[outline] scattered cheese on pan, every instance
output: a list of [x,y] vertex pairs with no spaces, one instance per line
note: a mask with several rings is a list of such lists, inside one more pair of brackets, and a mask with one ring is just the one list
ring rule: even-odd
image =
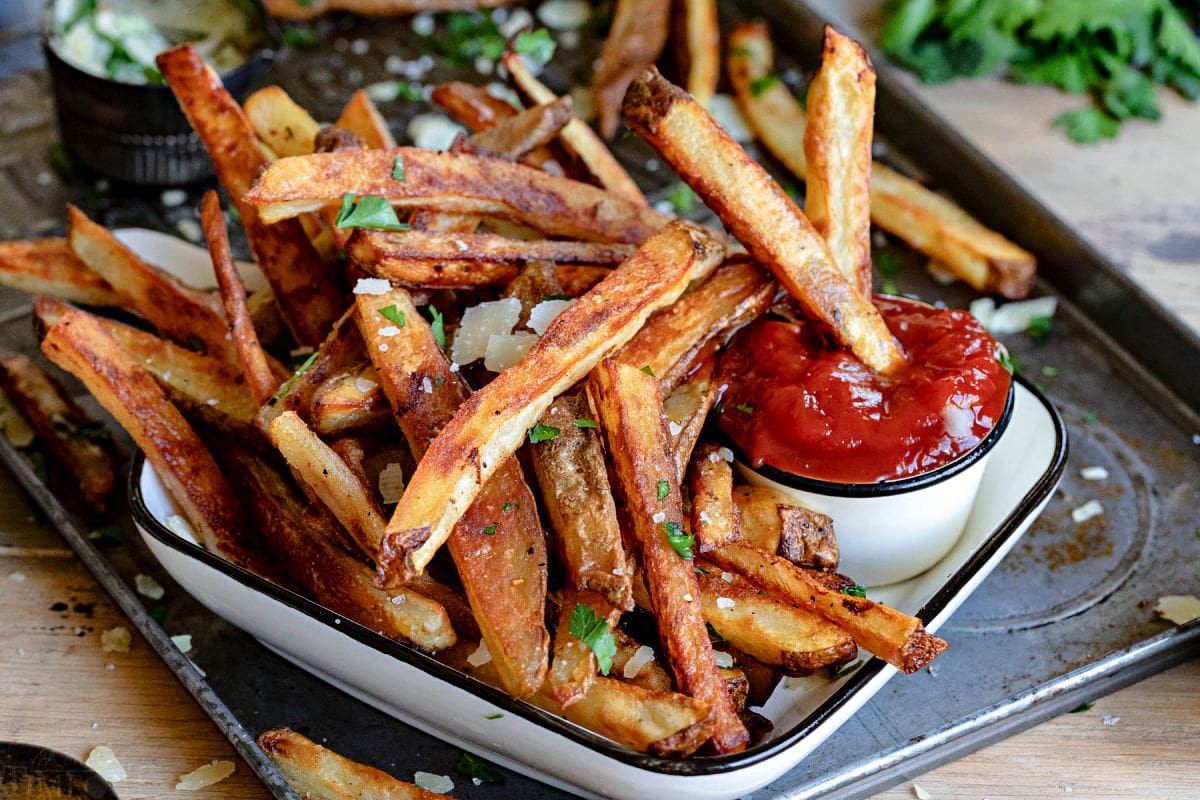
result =
[[540,334],[544,333],[552,321],[563,311],[576,301],[572,300],[552,299],[554,300],[545,300],[539,303],[531,309],[528,322],[528,327]]
[[558,31],[578,29],[588,22],[591,17],[591,6],[584,0],[548,0],[539,6],[536,13],[539,20],[548,28]]
[[1154,610],[1161,618],[1178,625],[1182,625],[1194,619],[1200,618],[1200,599],[1193,595],[1172,595],[1160,597]]
[[491,661],[491,656],[485,640],[481,640],[478,648],[470,655],[466,659],[471,666],[478,667],[483,665]]
[[733,667],[735,662],[733,656],[726,652],[713,650],[713,655],[714,661],[718,667],[729,669]]
[[494,372],[500,372],[513,366],[519,362],[538,339],[536,334],[523,331],[493,335],[487,343],[484,361],[485,367]]
[[393,504],[398,502],[404,491],[404,478],[402,466],[398,463],[393,462],[386,465],[380,473],[378,481],[378,488],[385,504]]
[[733,599],[726,597],[718,597],[716,601],[717,607],[721,609],[732,609],[736,604]]
[[171,640],[181,652],[186,653],[190,652],[192,648],[192,636],[189,634],[181,634],[170,636]]
[[499,300],[481,303],[466,309],[454,337],[450,354],[453,361],[459,364],[468,364],[486,355],[489,341],[494,336],[510,333],[519,319],[521,307],[520,301],[515,298],[504,298]]
[[650,646],[641,645],[634,653],[625,664],[622,671],[623,675],[626,679],[632,679],[637,677],[645,666],[654,659],[654,651]]
[[156,600],[160,599],[164,596],[165,592],[162,586],[151,576],[139,573],[135,577],[135,588],[138,593],[150,599]]
[[413,783],[417,786],[428,791],[440,794],[444,794],[454,790],[454,786],[453,782],[449,776],[436,774],[422,771],[418,771],[414,773]]
[[1081,469],[1080,474],[1084,480],[1093,481],[1103,481],[1108,479],[1109,475],[1108,470],[1101,466],[1092,466]]
[[407,127],[407,136],[416,148],[441,151],[448,150],[451,145],[459,134],[467,135],[466,129],[439,113],[426,113],[415,116],[409,123]]
[[184,791],[197,791],[219,782],[229,777],[236,770],[233,762],[225,760],[214,760],[214,761],[180,777],[174,789]]
[[1102,724],[1105,726],[1113,726],[1117,724],[1120,720],[1120,716],[1107,715],[1102,716]]
[[931,796],[928,791],[925,790],[917,784],[912,784],[912,790],[913,796],[918,800],[930,800]]
[[1072,512],[1072,518],[1078,525],[1095,517],[1103,515],[1104,511],[1103,507],[1098,500],[1093,499],[1082,505],[1076,508]]
[[188,521],[179,515],[170,515],[166,521],[167,527],[179,537],[193,544],[200,545],[200,540]]
[[387,293],[391,288],[390,282],[386,279],[380,278],[359,278],[353,289],[353,294],[358,295],[382,295]]
[[1054,297],[1043,297],[1030,300],[1008,303],[997,307],[992,298],[981,298],[972,302],[969,307],[970,312],[992,335],[1002,335],[1021,332],[1029,330],[1035,319],[1052,319],[1058,303]]
[[91,751],[86,760],[85,764],[110,783],[116,783],[128,777],[128,773],[117,758],[113,750],[106,746],[98,746]]
[[116,627],[103,631],[101,635],[101,644],[103,652],[129,652],[132,641],[132,637],[130,631],[123,626],[116,626]]

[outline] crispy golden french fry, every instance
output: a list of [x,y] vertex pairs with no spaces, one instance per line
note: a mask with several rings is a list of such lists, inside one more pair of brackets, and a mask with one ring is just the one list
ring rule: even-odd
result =
[[244,285],[234,263],[225,225],[225,217],[216,191],[209,190],[201,202],[201,217],[237,358],[242,367],[249,390],[259,405],[266,403],[288,376],[282,366],[269,357],[261,347],[249,313]]
[[259,413],[264,431],[273,418],[284,410],[294,410],[307,422],[311,416],[313,400],[323,385],[333,378],[358,369],[366,355],[364,342],[353,320],[352,307],[337,321],[311,357],[301,365]]
[[702,106],[707,107],[716,90],[720,74],[720,37],[716,4],[716,0],[684,0],[684,39],[683,46],[686,51],[687,72],[686,89]]
[[[489,479],[447,534],[449,549],[482,634],[506,690],[515,697],[525,697],[539,690],[546,674],[549,638],[543,621],[547,578],[547,556],[535,501],[515,457],[500,457],[498,464],[490,464]],[[453,372],[432,331],[403,289],[395,289],[383,295],[357,295],[356,319],[400,427],[415,456],[428,465],[438,458],[430,444],[436,432],[449,421],[469,391],[458,374]],[[378,564],[389,585],[396,582],[396,572],[388,573],[389,544],[386,540]],[[415,475],[400,502],[411,493]],[[404,320],[404,327],[397,327],[392,317]],[[390,309],[387,317],[379,309]]]
[[672,438],[671,451],[676,464],[678,479],[683,482],[693,449],[697,443],[705,425],[709,413],[715,405],[722,391],[721,384],[711,379],[716,367],[715,349],[711,349],[702,355],[702,360],[671,393],[664,402]]
[[790,502],[785,496],[768,487],[740,485],[734,488],[733,499],[738,509],[742,538],[746,543],[770,553],[778,552],[781,544],[782,520],[779,507]]
[[[270,549],[288,574],[325,607],[389,638],[405,640],[426,651],[435,652],[452,647],[458,640],[446,607],[410,586],[384,590],[375,587],[371,568],[340,545],[345,538],[336,521],[323,506],[311,504],[293,488],[289,481],[265,460],[235,446],[222,449],[221,460],[241,492],[243,503],[255,528],[261,531]],[[336,466],[342,462],[333,454],[329,465]]]
[[[633,203],[643,206],[649,205],[640,189],[596,133],[582,120],[572,119],[560,133],[559,138],[563,146],[579,160],[599,185]],[[549,103],[555,99],[556,95],[534,75],[516,53],[508,52],[503,56],[503,61],[517,90],[535,104]]]
[[651,68],[635,79],[625,99],[625,118],[662,156],[720,218],[757,261],[768,268],[810,315],[821,321],[870,368],[886,373],[904,365],[904,354],[869,299],[861,296],[837,269],[827,245],[801,211],[759,164],[752,159],[701,106]]
[[309,422],[316,433],[324,437],[344,436],[376,430],[386,425],[391,418],[391,411],[379,382],[378,375],[373,365],[365,363],[357,369],[334,376],[319,386],[312,397],[309,414]]
[[237,357],[232,345],[226,338],[228,327],[217,298],[208,293],[186,286],[172,276],[147,264],[121,243],[107,229],[91,220],[75,206],[68,205],[68,241],[75,254],[90,268],[103,277],[126,301],[128,305],[164,335],[176,342],[210,354],[226,363],[237,364]]
[[719,754],[743,750],[749,738],[719,677],[701,610],[700,594],[691,560],[691,547],[675,467],[668,455],[668,433],[658,381],[637,368],[609,358],[597,366],[590,376],[588,388],[606,438],[615,480],[631,520],[632,534],[637,543],[661,639],[681,691],[707,704],[713,724],[712,743]]
[[683,694],[653,692],[634,684],[596,676],[584,696],[560,712],[570,721],[638,751],[673,757],[685,757],[693,753],[712,736],[712,725],[707,706],[703,701]]
[[163,393],[151,374],[128,355],[93,316],[77,309],[68,309],[46,334],[40,348],[54,363],[78,377],[102,406],[113,415],[143,451],[170,494],[210,550],[259,573],[270,572],[261,558],[243,544],[244,535],[240,504],[207,448],[178,410]]
[[358,230],[350,238],[347,251],[351,259],[366,272],[405,285],[430,287],[503,286],[515,278],[522,263],[531,260],[544,260],[560,263],[616,266],[632,254],[634,246],[588,242],[544,240],[521,241],[487,233],[443,233],[415,230],[395,233],[386,231]]
[[465,125],[473,132],[482,132],[494,127],[502,121],[516,116],[520,110],[504,100],[493,96],[484,87],[456,81],[439,84],[432,90],[431,101],[444,110],[457,121]]
[[945,641],[927,632],[920,620],[865,598],[843,593],[840,588],[853,586],[853,582],[839,577],[799,567],[783,558],[740,541],[712,552],[707,556],[724,569],[739,573],[768,592],[786,601],[819,614],[847,632],[858,645],[908,674],[923,668],[948,646]]
[[665,394],[669,394],[691,367],[695,355],[711,340],[723,332],[739,326],[760,315],[768,306],[776,291],[775,282],[760,267],[746,259],[729,259],[705,281],[674,304],[656,313],[618,355],[621,360],[639,367],[648,366],[661,383]]
[[[619,628],[614,628],[613,632],[617,651],[613,658],[613,667],[609,675],[617,679],[634,684],[648,690],[658,692],[672,692],[674,687],[674,681],[668,671],[652,648],[643,645]],[[631,667],[627,668],[630,660],[637,655],[642,663],[635,673]],[[638,655],[644,646],[649,652],[643,654],[650,656],[650,660],[645,660]]]
[[313,150],[313,142],[321,126],[279,86],[267,86],[251,94],[243,104],[243,111],[258,137],[278,157],[310,154]]
[[342,114],[334,124],[335,128],[349,131],[356,134],[366,147],[373,149],[388,149],[398,146],[385,120],[366,91],[360,88],[352,95],[351,99],[343,109]]
[[79,259],[71,249],[66,239],[52,238],[26,241],[0,242],[0,284],[31,293],[53,296],[74,303],[98,306],[120,306],[124,304],[122,296],[111,287],[108,282]]
[[285,346],[285,341],[289,335],[284,324],[278,308],[274,300],[273,292],[268,284],[257,290],[251,292],[247,298],[247,304],[253,324],[263,346],[269,349]]
[[689,485],[692,501],[692,529],[695,533],[697,553],[705,553],[739,540],[742,536],[738,511],[733,499],[733,475],[730,463],[720,456],[720,448],[712,443],[700,447],[692,457],[689,472]]
[[271,16],[292,19],[308,19],[333,11],[345,11],[364,16],[391,16],[414,15],[419,13],[461,10],[465,11],[509,5],[512,0],[264,0],[263,6]]
[[705,621],[733,647],[788,675],[806,675],[819,668],[849,660],[857,654],[857,646],[849,634],[816,613],[777,600],[743,577],[705,562],[699,562],[697,576]]
[[596,657],[588,645],[569,632],[570,622],[577,606],[581,605],[591,609],[600,619],[605,619],[610,630],[615,626],[620,617],[620,610],[610,605],[598,594],[567,587],[563,590],[557,629],[554,637],[552,661],[542,692],[560,706],[566,708],[581,699],[587,691],[597,674],[598,664]]
[[[395,207],[494,215],[519,221],[552,235],[598,241],[641,243],[665,225],[669,218],[599,188],[499,159],[402,147],[388,150],[365,150],[318,154],[275,161],[261,173],[246,199],[257,208],[263,221],[270,223],[340,204],[345,193],[386,197]],[[391,177],[396,158],[403,160],[406,178],[403,182]]]
[[218,76],[205,63],[201,55],[189,44],[159,53],[156,62],[166,81],[179,100],[182,109],[208,150],[219,180],[229,193],[239,212],[254,257],[271,285],[285,323],[297,341],[304,345],[318,345],[330,326],[341,314],[344,303],[332,273],[309,241],[300,223],[270,224],[245,197],[254,177],[267,161],[252,127],[236,101],[225,91]]
[[654,311],[675,301],[691,281],[705,277],[723,257],[724,246],[705,229],[685,221],[673,221],[593,289],[558,316],[517,365],[505,371],[465,402],[431,445],[388,524],[388,534],[380,566],[387,574],[410,575],[421,572],[492,473],[514,453],[555,397],[577,382],[606,354],[626,343]]
[[555,138],[559,133],[574,117],[572,98],[566,96],[544,104],[534,106],[486,130],[474,134],[469,141],[475,146],[483,148],[485,152],[516,161],[520,160],[538,147],[543,147]]
[[870,191],[875,90],[875,72],[865,51],[860,45],[827,25],[824,32],[822,65],[808,88],[808,118],[804,136],[804,148],[807,161],[805,212],[815,227],[827,241],[837,267],[863,297],[871,297]]
[[[384,772],[348,759],[287,728],[276,728],[265,732],[258,737],[257,743],[284,776],[293,789],[305,800],[365,800],[369,798],[383,800],[444,800],[445,796],[396,779]],[[282,3],[301,5],[295,0],[267,0],[267,5]]]
[[656,61],[664,48],[669,31],[670,3],[659,0],[616,0],[612,24],[596,65],[593,83],[593,91],[599,119],[599,130],[606,139],[611,139],[616,133],[621,116],[622,101],[631,82],[645,69]]
[[[1025,297],[1031,288],[1037,265],[1033,255],[973,219],[953,202],[876,161],[871,176],[871,217],[875,224],[945,265],[957,276],[979,291],[993,291],[1011,299]],[[806,117],[798,102],[779,80],[769,84],[774,56],[768,30],[764,23],[743,23],[730,36],[729,74],[744,115],[767,149],[800,179],[805,180],[808,168],[803,146]]]
[[558,265],[555,269],[555,275],[562,288],[562,292],[572,297],[579,297],[591,289],[610,274],[611,270],[601,267],[582,265]]
[[115,478],[111,438],[103,423],[93,420],[63,389],[56,381],[27,356],[10,352],[0,352],[0,388],[32,428],[38,440],[72,477],[87,503],[99,511],[105,511],[107,496],[112,490]]

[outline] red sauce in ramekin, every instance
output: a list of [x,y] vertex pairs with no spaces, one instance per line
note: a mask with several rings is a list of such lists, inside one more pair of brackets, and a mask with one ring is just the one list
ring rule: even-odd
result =
[[908,365],[896,374],[882,376],[865,366],[847,350],[833,349],[807,324],[762,318],[736,335],[721,360],[721,379],[727,386],[718,423],[756,467],[767,465],[800,476],[840,483],[870,483],[905,478],[934,470],[971,450],[994,428],[1003,413],[1012,377],[997,359],[999,345],[968,312],[936,309],[925,304],[894,297],[876,296],[873,302],[908,355]]

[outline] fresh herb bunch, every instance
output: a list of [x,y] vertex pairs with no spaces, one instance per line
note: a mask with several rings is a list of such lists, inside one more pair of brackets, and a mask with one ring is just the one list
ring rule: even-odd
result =
[[1072,94],[1091,94],[1093,105],[1064,113],[1054,120],[1076,142],[1089,143],[1116,136],[1121,121],[1136,117],[1159,119],[1155,84],[1166,84],[1191,101],[1200,95],[1200,41],[1193,29],[1200,14],[1200,0],[943,0],[890,0],[885,6],[886,20],[881,33],[881,47],[887,55],[913,69],[925,83],[942,83],[959,76],[978,77],[1003,71],[1016,81],[1051,85]]

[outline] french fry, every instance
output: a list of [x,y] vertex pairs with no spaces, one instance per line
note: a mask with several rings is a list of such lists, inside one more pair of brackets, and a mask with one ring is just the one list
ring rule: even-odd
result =
[[720,74],[720,38],[716,0],[683,0],[684,34],[683,48],[686,52],[687,71],[686,86],[688,92],[703,106],[707,107],[716,90]]
[[[445,536],[468,599],[505,689],[516,698],[529,696],[540,688],[546,675],[549,638],[544,622],[547,570],[545,545],[534,499],[516,459],[502,456],[492,467],[489,478]],[[467,387],[451,368],[432,331],[403,289],[395,289],[383,295],[357,295],[356,320],[399,424],[415,456],[427,465],[438,459],[431,444],[436,431],[447,423],[467,394]],[[388,586],[396,583],[396,574],[387,570],[390,543],[386,539],[377,563]],[[379,311],[386,308],[406,322],[400,329]],[[411,494],[415,474],[400,501]]]
[[538,147],[544,146],[554,139],[564,127],[574,118],[572,99],[566,96],[544,104],[534,106],[486,130],[474,134],[470,139],[473,146],[480,147],[487,153],[516,161],[520,160]]
[[635,673],[626,675],[627,663],[642,649],[643,645],[631,637],[618,627],[613,630],[617,651],[613,658],[613,667],[609,674],[620,680],[634,684],[651,691],[660,692],[669,692],[673,690],[674,682],[670,674],[650,647],[652,657],[643,663]]
[[789,503],[786,497],[769,487],[741,485],[734,488],[733,499],[738,509],[742,538],[745,542],[769,553],[778,553],[782,540],[782,519],[778,508]]
[[662,384],[664,393],[669,394],[692,365],[693,358],[711,340],[722,332],[741,325],[760,315],[768,306],[776,291],[775,282],[758,266],[746,259],[729,259],[705,281],[674,304],[656,313],[619,354],[620,360],[638,367],[649,367]]
[[613,15],[613,21],[597,62],[593,82],[593,91],[599,119],[599,129],[604,138],[611,139],[616,133],[620,118],[622,101],[631,82],[645,69],[656,61],[664,48],[669,31],[670,4],[659,0],[617,0]]
[[778,507],[782,525],[778,554],[799,566],[826,571],[837,570],[840,557],[832,520],[828,516],[803,507],[785,504]]
[[[875,224],[945,265],[956,275],[978,291],[993,291],[1010,299],[1019,299],[1028,295],[1036,272],[1034,256],[972,218],[951,201],[876,161],[871,174],[871,217]],[[762,88],[771,75],[773,55],[768,29],[763,23],[745,23],[730,35],[729,75],[744,116],[768,150],[798,178],[805,180],[809,166],[804,156],[803,143],[806,115],[788,89],[779,80]]]
[[683,482],[693,449],[698,442],[710,412],[715,405],[722,391],[722,385],[712,379],[716,364],[714,343],[710,342],[710,351],[702,353],[697,365],[663,402],[672,436],[671,451],[676,464],[678,479]]
[[353,320],[352,308],[337,321],[311,358],[299,367],[293,375],[262,408],[260,414],[262,427],[266,429],[272,419],[285,410],[294,410],[307,422],[311,416],[313,399],[324,384],[333,378],[358,369],[366,355],[365,344]]
[[100,404],[116,419],[142,450],[169,492],[208,549],[260,574],[271,572],[262,558],[245,546],[240,505],[212,455],[148,371],[137,364],[89,313],[69,308],[47,333],[40,346],[49,359],[81,380]]
[[[596,187],[552,175],[530,167],[498,159],[401,147],[388,150],[361,150],[281,159],[267,166],[246,197],[267,224],[338,205],[345,193],[384,197],[397,207],[500,216],[524,223],[551,235],[597,241],[640,244],[665,225],[669,218]],[[406,179],[402,182],[390,177],[397,158],[403,161]]]
[[518,114],[520,110],[506,101],[493,96],[482,86],[455,81],[440,84],[434,88],[431,94],[431,102],[446,111],[450,116],[476,133],[485,131]]
[[605,355],[626,343],[654,311],[675,301],[691,281],[705,277],[723,257],[723,245],[704,229],[685,221],[673,221],[595,287],[557,317],[516,366],[510,368],[465,402],[429,447],[390,521],[380,566],[387,574],[412,575],[421,572],[490,476],[520,446],[527,432],[558,395],[577,382]]
[[738,542],[712,552],[707,556],[724,569],[739,573],[769,593],[822,616],[847,632],[858,645],[908,674],[925,667],[948,646],[945,641],[927,632],[920,620],[865,598],[845,594],[833,584],[827,574],[799,567],[783,558],[743,542]]
[[[444,800],[444,796],[396,779],[384,772],[350,760],[287,728],[276,728],[265,732],[258,737],[257,744],[281,772],[295,791],[305,800],[361,800],[365,798],[386,798],[390,800]],[[298,0],[266,0],[268,6],[285,4],[299,6]]]
[[378,375],[373,365],[365,363],[360,368],[334,376],[320,385],[312,396],[309,412],[309,421],[316,434],[325,437],[335,437],[376,430],[384,426],[391,417],[391,411],[379,383]]
[[207,148],[219,180],[229,193],[238,210],[253,254],[271,286],[285,322],[295,339],[302,345],[318,345],[331,324],[341,315],[344,303],[333,276],[308,239],[300,223],[268,224],[276,221],[263,218],[245,196],[255,175],[268,162],[254,131],[242,110],[221,84],[220,80],[192,45],[184,45],[159,53],[156,62],[167,83],[175,94],[185,115]]
[[278,157],[283,157],[308,154],[312,152],[314,140],[321,126],[279,86],[267,86],[251,94],[243,105],[243,110],[248,121],[260,140]]
[[[565,149],[576,157],[587,169],[597,184],[635,204],[645,207],[649,205],[641,190],[592,129],[580,119],[571,119],[560,133],[560,140]],[[502,60],[509,73],[510,78],[520,93],[536,104],[551,103],[557,96],[533,74],[517,54],[510,51],[505,54]]]
[[28,356],[10,352],[0,352],[0,388],[34,431],[39,442],[46,447],[52,457],[66,469],[88,504],[99,511],[104,511],[115,480],[111,440],[103,423],[94,421],[63,389],[54,379],[40,368]]
[[612,606],[596,593],[582,592],[568,587],[563,590],[557,629],[554,637],[552,661],[542,692],[564,709],[583,698],[596,675],[598,666],[596,657],[588,645],[570,633],[569,624],[577,604],[588,607],[601,619],[605,619],[610,630],[615,626],[620,616],[620,610]]
[[602,267],[566,264],[555,267],[555,275],[562,288],[562,292],[572,297],[578,297],[584,294],[609,275],[612,271]]
[[205,194],[201,204],[201,217],[237,358],[242,367],[249,390],[259,405],[264,404],[288,377],[282,367],[265,353],[260,344],[249,313],[244,285],[234,263],[225,225],[225,217],[216,192],[211,190]]
[[636,368],[609,358],[596,367],[589,379],[589,391],[607,441],[615,479],[631,520],[632,534],[637,543],[661,639],[681,691],[707,704],[713,725],[711,742],[719,754],[743,750],[749,738],[719,677],[701,610],[700,593],[690,556],[690,540],[681,546],[670,539],[687,535],[676,471],[667,451],[668,436],[658,381]]
[[512,0],[264,0],[263,6],[271,16],[292,19],[308,19],[333,11],[345,11],[364,16],[390,16],[413,15],[418,13],[461,10],[465,11],[509,5]]
[[805,212],[816,229],[827,240],[836,266],[864,298],[871,296],[870,188],[872,165],[872,138],[874,121],[875,73],[865,49],[827,24],[824,31],[822,65],[809,86],[804,148],[807,162]]
[[398,146],[385,120],[366,91],[360,88],[353,95],[334,124],[335,128],[346,130],[356,134],[366,147],[373,149],[388,149]]
[[691,525],[696,537],[696,550],[700,553],[705,553],[740,540],[742,536],[738,510],[733,500],[733,477],[731,465],[722,458],[716,445],[708,444],[701,447],[692,458],[689,473],[689,486],[692,500]]
[[701,106],[651,68],[634,80],[625,99],[625,117],[632,127],[646,139],[721,219],[757,261],[770,270],[791,295],[801,302],[807,312],[822,322],[869,367],[885,374],[904,364],[904,354],[869,299],[860,296],[834,265],[828,246],[796,206],[759,164],[752,159]]
[[247,299],[247,305],[255,329],[263,346],[269,349],[284,346],[289,336],[275,301],[271,288],[268,284],[250,293]]
[[852,659],[859,649],[849,634],[816,613],[776,600],[740,575],[725,572],[707,562],[698,562],[697,578],[705,621],[734,648],[787,675],[806,675],[817,669]]
[[0,242],[0,284],[34,294],[49,295],[69,302],[97,306],[122,306],[123,298],[104,279],[80,260],[71,249],[66,239],[52,238],[27,241]]
[[217,299],[209,294],[186,286],[172,276],[147,264],[121,243],[105,228],[91,220],[75,206],[69,205],[67,210],[68,220],[68,241],[74,253],[91,269],[104,278],[123,298],[128,305],[165,336],[176,342],[210,354],[226,363],[237,364],[237,358],[231,343],[226,338],[228,327]]

